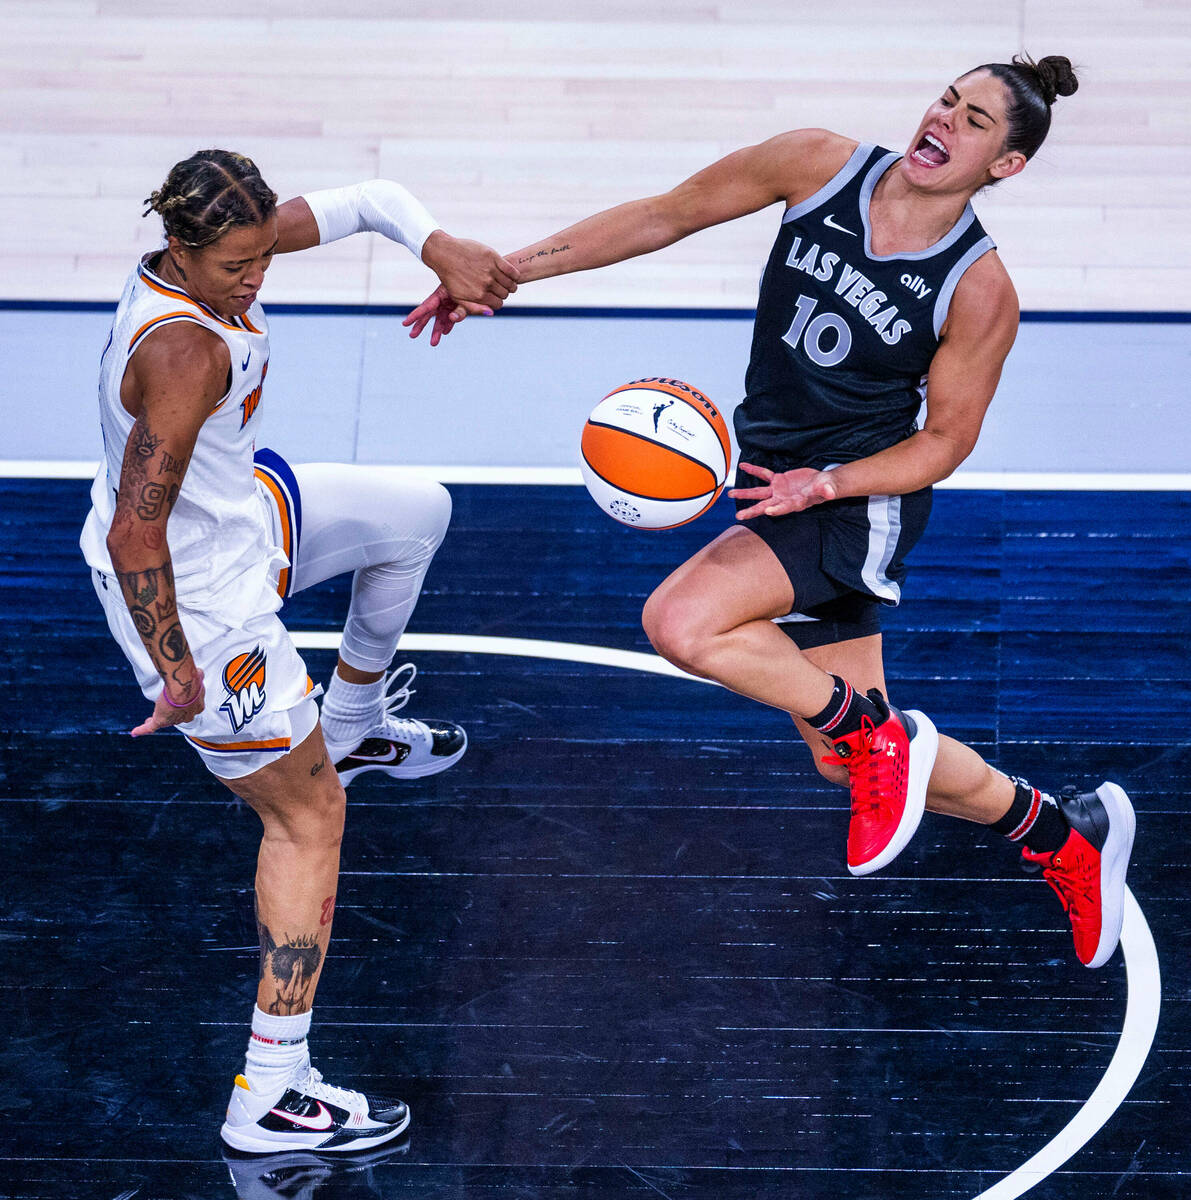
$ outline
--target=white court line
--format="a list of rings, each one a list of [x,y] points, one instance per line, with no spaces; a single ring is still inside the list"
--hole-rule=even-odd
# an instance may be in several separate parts
[[[1002,472],[960,471],[934,486],[943,490],[1142,491],[1191,491],[1191,473],[1055,472]],[[391,468],[399,475],[416,478],[431,478],[443,483],[531,485],[581,485],[580,469],[566,467],[423,465],[395,465]],[[98,467],[97,461],[0,460],[0,478],[35,478],[88,479],[93,477]]]
[[[1155,943],[1142,911],[1128,888],[1124,896],[1124,916],[1120,946],[1126,969],[1127,1001],[1121,1037],[1103,1077],[1073,1118],[1036,1154],[974,1200],[1016,1200],[1064,1164],[1107,1123],[1133,1087],[1152,1046],[1158,1023],[1161,999],[1161,977]],[[401,650],[491,654],[550,659],[624,668],[706,683],[710,682],[688,674],[656,655],[591,645],[501,637],[433,634],[405,634],[401,640]],[[338,649],[340,633],[296,632],[290,634],[299,649]]]
[[[1152,1046],[1158,1023],[1161,999],[1161,978],[1155,943],[1143,914],[1132,893],[1126,887],[1121,945],[1127,976],[1127,1003],[1121,1038],[1106,1071],[1095,1090],[1069,1123],[1032,1157],[992,1187],[981,1193],[975,1200],[1016,1200],[1060,1167],[1097,1133],[1117,1110],[1133,1086]]]

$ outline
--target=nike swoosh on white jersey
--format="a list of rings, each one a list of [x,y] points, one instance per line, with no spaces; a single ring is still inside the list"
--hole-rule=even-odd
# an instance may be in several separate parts
[[[833,220],[833,214],[828,214],[822,219],[825,225],[838,231],[843,232],[851,236],[858,236],[855,232],[840,225]]]
[[[320,1100],[319,1105],[320,1113],[313,1117],[299,1115],[275,1108],[269,1111],[281,1118],[315,1131],[322,1131],[330,1128],[334,1122],[334,1117]]]

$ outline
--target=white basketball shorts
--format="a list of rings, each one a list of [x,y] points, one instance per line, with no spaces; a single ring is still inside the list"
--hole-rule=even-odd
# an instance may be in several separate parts
[[[205,709],[193,720],[177,727],[213,774],[226,781],[241,778],[272,762],[303,742],[316,726],[319,712],[313,698],[321,692],[311,682],[304,663],[276,612],[279,601],[276,591],[258,585],[259,599],[247,615],[225,622],[217,611],[196,612],[179,605],[179,616],[194,658],[204,675]],[[152,704],[161,693],[162,682],[134,625],[116,578],[93,568],[92,579],[112,633],[133,668],[145,698]]]

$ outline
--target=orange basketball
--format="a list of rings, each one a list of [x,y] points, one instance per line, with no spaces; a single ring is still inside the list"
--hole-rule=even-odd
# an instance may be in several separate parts
[[[597,405],[586,422],[581,439],[581,472],[589,492],[604,511],[621,523],[645,529],[670,529],[698,517],[716,501],[727,481],[732,452],[728,429],[722,413],[704,394],[682,381],[664,378],[644,378],[615,389]]]

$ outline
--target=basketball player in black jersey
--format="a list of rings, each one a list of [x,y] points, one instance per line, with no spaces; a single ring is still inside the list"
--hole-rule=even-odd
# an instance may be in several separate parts
[[[739,522],[678,568],[648,599],[642,619],[652,643],[668,661],[790,713],[807,743],[830,749],[819,770],[830,779],[851,783],[848,869],[860,875],[887,865],[911,839],[924,807],[991,826],[1022,846],[1024,858],[1038,864],[1070,913],[1077,955],[1089,967],[1105,963],[1119,939],[1135,816],[1125,791],[1109,782],[1088,794],[1054,797],[988,766],[973,750],[943,735],[920,712],[901,712],[885,701],[879,609],[899,602],[906,555],[923,532],[931,504],[931,485],[949,476],[971,452],[1018,328],[1018,297],[969,201],[977,191],[1020,173],[1047,133],[1055,97],[1074,93],[1078,84],[1066,57],[980,66],[960,77],[929,107],[903,155],[819,129],[789,132],[728,156],[664,194],[609,209],[510,256],[525,281],[604,265],[658,249],[696,231],[781,201],[786,210],[762,280],[744,400],[734,416],[741,457],[735,491]],[[409,316],[414,337],[433,319],[432,342],[463,316],[442,288]]]

